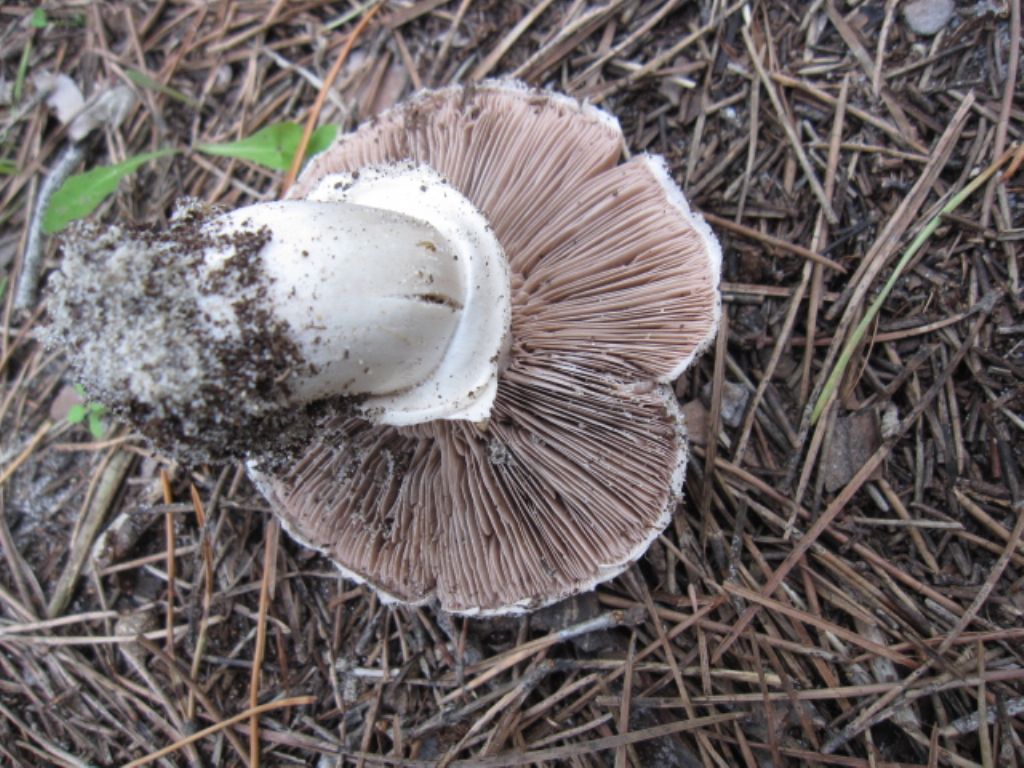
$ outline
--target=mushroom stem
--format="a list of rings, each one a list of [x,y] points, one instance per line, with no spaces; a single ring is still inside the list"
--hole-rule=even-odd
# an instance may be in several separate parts
[[[161,231],[151,227],[80,228],[64,240],[64,263],[50,284],[60,301],[50,309],[50,340],[66,347],[89,394],[138,423],[160,423],[155,432],[192,456],[249,453],[254,434],[288,429],[290,414],[318,401],[345,398],[366,418],[396,426],[441,419],[486,420],[494,399],[498,367],[507,343],[510,311],[508,265],[484,218],[463,197],[429,169],[404,166],[364,173],[364,179],[336,176],[317,199],[261,203],[218,215],[193,204]]]
[[[271,235],[258,254],[265,300],[275,319],[288,325],[290,339],[297,345],[300,364],[289,380],[289,401],[304,403],[338,395],[353,396],[393,395],[419,385],[437,369],[449,347],[467,301],[465,279],[455,248],[432,226],[402,214],[341,202],[282,201],[252,205],[215,218],[207,226],[225,246],[208,251],[204,267],[213,275],[236,254],[231,239],[238,233],[258,233],[266,227]],[[238,306],[253,297],[254,286],[244,285],[199,297],[199,305],[216,327],[238,334]]]

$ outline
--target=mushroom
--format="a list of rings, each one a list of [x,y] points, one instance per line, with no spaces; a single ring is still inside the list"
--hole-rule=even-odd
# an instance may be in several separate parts
[[[363,126],[315,158],[285,199],[223,213],[189,201],[163,230],[145,226],[81,227],[65,240],[63,266],[51,279],[50,342],[65,347],[86,389],[160,445],[189,461],[244,456],[251,477],[294,537],[329,556],[351,578],[371,584],[387,599],[414,604],[435,600],[448,612],[491,614],[529,610],[588,589],[626,569],[665,527],[681,499],[687,450],[683,420],[670,385],[713,338],[719,315],[719,244],[672,180],[663,160],[646,154],[619,163],[624,141],[616,119],[590,105],[507,81],[424,92]]]

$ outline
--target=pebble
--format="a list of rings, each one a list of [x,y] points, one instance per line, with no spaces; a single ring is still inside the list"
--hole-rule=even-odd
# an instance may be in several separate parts
[[[904,20],[915,34],[926,36],[935,35],[948,24],[953,15],[955,7],[953,0],[914,0],[903,7]]]

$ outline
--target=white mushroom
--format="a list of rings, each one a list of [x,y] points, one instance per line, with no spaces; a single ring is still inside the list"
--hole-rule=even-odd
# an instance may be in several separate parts
[[[53,281],[52,340],[66,346],[87,390],[138,425],[157,444],[190,459],[244,456],[251,476],[293,536],[331,557],[347,575],[373,585],[387,598],[415,604],[436,599],[445,610],[481,614],[527,610],[587,589],[629,567],[669,523],[681,500],[687,453],[685,428],[670,382],[709,344],[719,319],[719,245],[708,227],[690,208],[660,159],[644,155],[619,163],[623,139],[614,117],[566,98],[502,82],[425,93],[368,123],[317,158],[284,200],[220,215],[192,205],[165,230],[142,227],[81,230],[66,242],[62,271]]]

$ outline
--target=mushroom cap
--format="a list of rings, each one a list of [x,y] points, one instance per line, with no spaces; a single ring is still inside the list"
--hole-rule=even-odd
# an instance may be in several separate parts
[[[289,196],[306,197],[325,175],[408,161],[431,166],[484,213],[505,251],[510,267],[512,296],[511,345],[488,424],[440,421],[409,427],[382,426],[359,418],[341,417],[295,461],[253,462],[249,471],[292,535],[333,559],[347,575],[375,586],[387,599],[416,604],[436,599],[444,610],[472,615],[527,611],[591,588],[625,570],[666,526],[682,496],[687,447],[682,417],[670,384],[713,338],[720,312],[718,242],[702,219],[691,211],[660,158],[644,155],[619,163],[624,141],[616,119],[590,105],[504,81],[479,85],[424,92],[340,139],[309,166]]]

